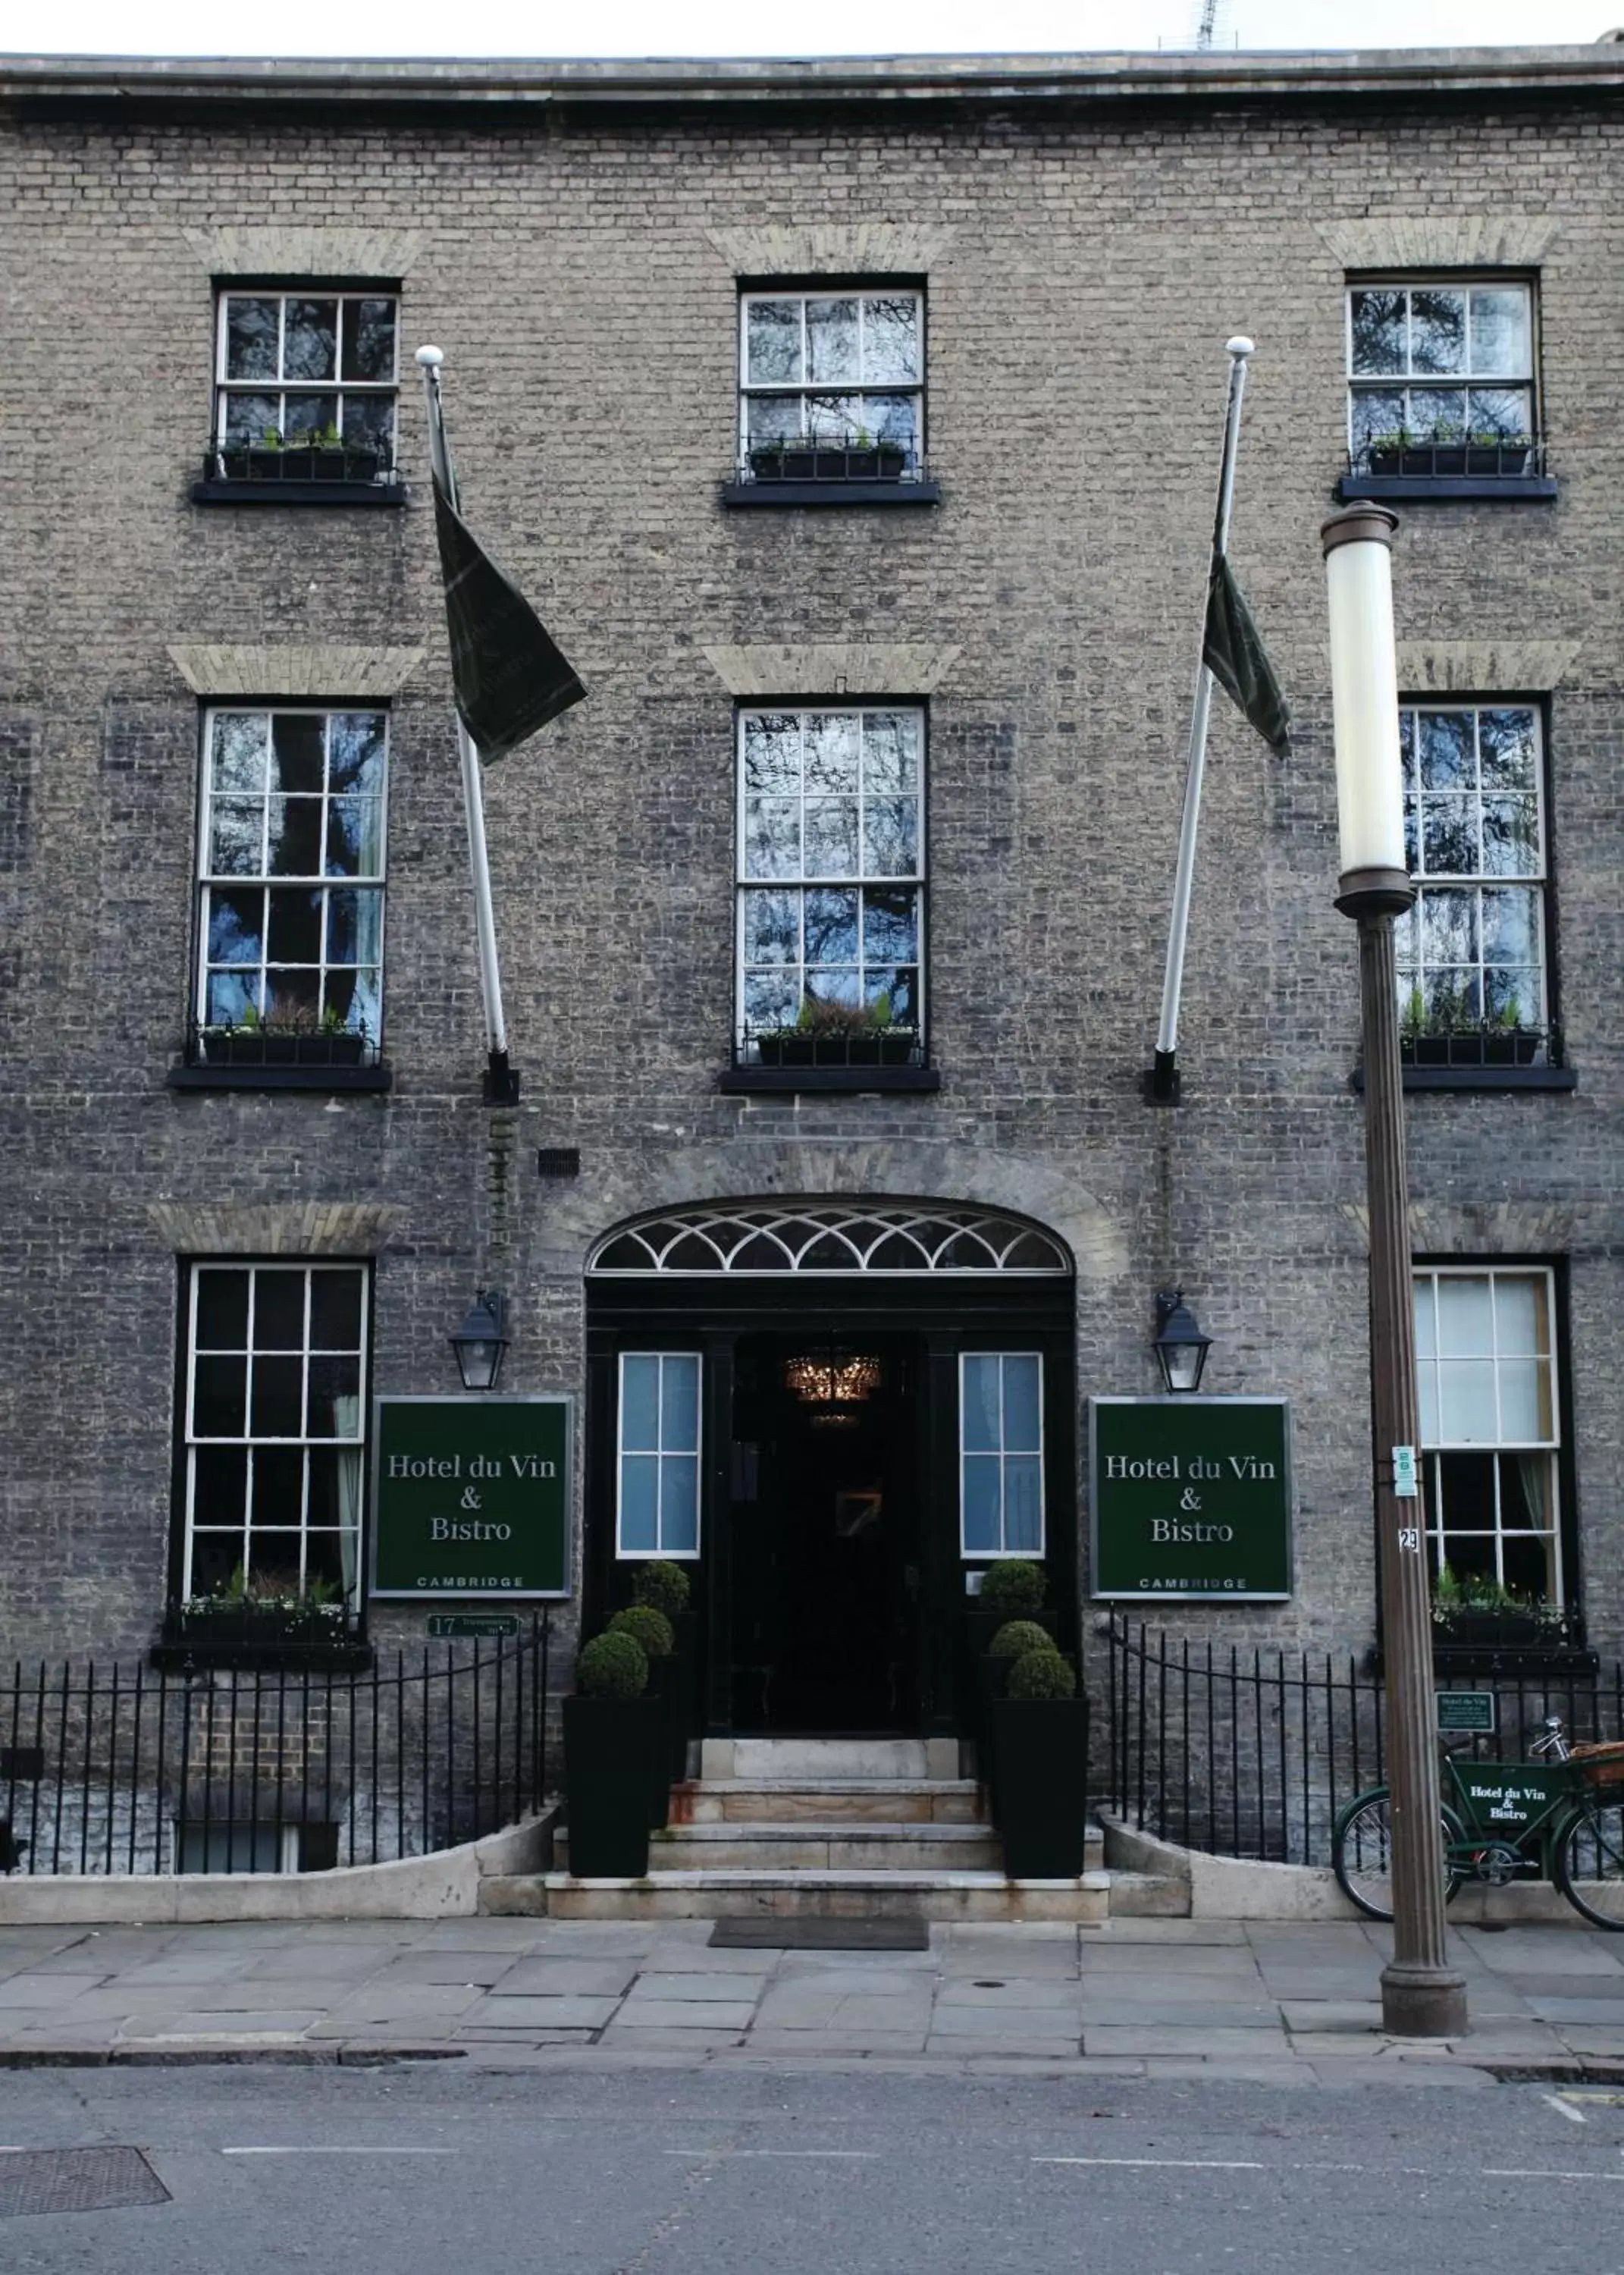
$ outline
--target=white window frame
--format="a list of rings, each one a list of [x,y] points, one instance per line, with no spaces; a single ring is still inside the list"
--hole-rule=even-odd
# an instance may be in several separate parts
[[[1046,1387],[1044,1356],[1040,1351],[997,1348],[960,1352],[958,1364],[957,1470],[961,1561],[979,1565],[1011,1559],[1041,1561],[1047,1553],[1046,1517]],[[965,1377],[969,1362],[990,1360],[1029,1359],[1036,1365],[1038,1387],[1039,1542],[1036,1546],[971,1547],[966,1542],[965,1463],[973,1455],[965,1444]],[[1003,1475],[1005,1463],[1011,1458],[1032,1459],[1032,1449],[1023,1447],[1011,1452],[1005,1446],[1005,1394],[1003,1368],[1001,1363],[999,1379],[999,1445],[996,1455],[1000,1466],[1000,1538],[1006,1531]],[[985,1460],[995,1457],[986,1449],[975,1449],[973,1458]]]
[[[1443,1565],[1445,1532],[1438,1456],[1455,1451],[1492,1456],[1537,1452],[1547,1457],[1551,1505],[1550,1522],[1541,1533],[1502,1524],[1499,1463],[1494,1459],[1494,1523],[1492,1531],[1469,1536],[1462,1526],[1450,1528],[1456,1534],[1493,1540],[1495,1579],[1505,1585],[1504,1545],[1508,1537],[1549,1542],[1553,1591],[1547,1600],[1560,1608],[1568,1608],[1564,1508],[1562,1499],[1560,1338],[1556,1275],[1551,1266],[1507,1262],[1414,1266],[1411,1282],[1416,1289],[1449,1279],[1487,1280],[1491,1284],[1491,1305],[1493,1317],[1494,1283],[1501,1280],[1543,1282],[1549,1334],[1549,1350],[1542,1355],[1549,1365],[1551,1435],[1543,1438],[1518,1439],[1498,1433],[1492,1441],[1423,1438],[1426,1561],[1430,1585],[1435,1587]],[[1435,1323],[1432,1359],[1416,1356],[1418,1415],[1424,1409],[1419,1389],[1424,1369],[1438,1366]],[[1497,1417],[1500,1395],[1497,1352],[1483,1355],[1495,1359]],[[1442,1419],[1441,1394],[1436,1394],[1433,1410]]]
[[[218,452],[227,448],[226,404],[232,396],[276,396],[280,403],[278,434],[285,437],[285,398],[290,395],[330,395],[337,399],[337,426],[343,441],[345,397],[387,398],[392,406],[384,455],[390,471],[395,465],[400,382],[401,295],[396,288],[258,286],[237,279],[216,286],[214,448]],[[335,376],[329,381],[228,378],[228,303],[233,300],[273,300],[277,302],[277,369],[282,374],[286,352],[287,307],[290,301],[332,301],[339,304],[338,329],[335,344]],[[395,307],[395,368],[388,381],[359,381],[342,379],[344,305],[387,299]],[[230,443],[232,450],[255,447],[253,440]]]
[[[1537,374],[1539,302],[1537,281],[1525,275],[1507,275],[1490,272],[1421,271],[1394,275],[1350,277],[1344,292],[1345,364],[1347,377],[1347,426],[1350,457],[1359,450],[1355,416],[1356,398],[1364,394],[1401,392],[1408,400],[1414,390],[1436,392],[1453,388],[1467,394],[1472,388],[1525,391],[1529,407],[1527,441],[1537,447],[1541,438],[1541,408]],[[1522,291],[1527,310],[1528,370],[1519,374],[1356,374],[1352,299],[1364,291],[1451,290],[1466,293],[1469,360],[1471,325],[1469,295],[1474,288]],[[1407,303],[1407,362],[1409,318]]]
[[[1527,714],[1533,721],[1534,784],[1537,839],[1536,868],[1522,873],[1431,873],[1419,865],[1409,873],[1419,896],[1411,913],[1401,919],[1401,932],[1414,943],[1415,956],[1400,974],[1401,1008],[1425,973],[1422,911],[1428,891],[1454,892],[1476,888],[1477,906],[1477,954],[1475,965],[1482,1008],[1484,971],[1501,967],[1487,964],[1484,956],[1483,892],[1501,887],[1533,888],[1537,897],[1537,941],[1538,1001],[1517,1024],[1547,1032],[1552,1024],[1548,926],[1549,863],[1544,715],[1540,705],[1485,699],[1449,702],[1403,699],[1400,705],[1401,718],[1409,714],[1416,804],[1415,825],[1416,864],[1424,863],[1425,848],[1420,802],[1428,795],[1420,787],[1420,722],[1424,716],[1469,716],[1479,778],[1473,794],[1480,809],[1486,795],[1481,785],[1481,715],[1500,710]]]
[[[787,286],[741,291],[739,298],[738,381],[738,450],[741,472],[748,476],[752,447],[749,416],[750,400],[761,397],[799,398],[801,416],[800,435],[811,443],[806,407],[811,397],[872,394],[911,397],[915,406],[912,452],[903,480],[921,480],[925,458],[925,408],[928,362],[926,295],[922,288],[909,284],[888,285],[883,279],[861,283]],[[749,311],[756,303],[799,301],[803,372],[808,365],[805,307],[808,301],[854,299],[858,304],[859,369],[862,358],[863,321],[862,304],[865,299],[911,300],[916,306],[919,377],[913,382],[752,382],[749,367]],[[829,450],[858,447],[828,443]]]
[[[240,1561],[252,1570],[253,1536],[265,1529],[291,1533],[292,1528],[264,1528],[252,1523],[254,1448],[298,1449],[303,1454],[298,1570],[302,1586],[307,1574],[309,1533],[339,1529],[309,1526],[309,1452],[353,1449],[356,1469],[357,1520],[354,1534],[355,1577],[343,1599],[352,1616],[360,1608],[365,1585],[371,1296],[371,1268],[351,1258],[313,1257],[285,1261],[223,1256],[195,1258],[187,1265],[184,1402],[185,1469],[179,1600],[194,1600],[193,1584],[196,1527],[197,1456],[200,1450],[221,1447],[246,1447]],[[351,1273],[359,1281],[360,1302],[356,1428],[352,1436],[316,1436],[306,1429],[295,1435],[274,1437],[253,1431],[253,1355],[256,1287],[261,1276],[302,1274],[304,1281],[303,1334],[298,1355],[301,1360],[300,1414],[307,1425],[310,1361],[324,1353],[311,1344],[311,1277],[314,1272]],[[199,1350],[198,1316],[201,1276],[208,1271],[246,1273],[250,1277],[242,1432],[233,1436],[200,1435],[196,1427],[196,1387]],[[262,1355],[285,1358],[295,1354],[283,1350]],[[208,1527],[210,1533],[223,1533],[230,1528]]]
[[[703,1490],[705,1365],[703,1353],[689,1349],[676,1347],[621,1351],[617,1360],[616,1422],[616,1557],[618,1561],[699,1561],[704,1545]],[[656,1535],[653,1547],[627,1547],[623,1538],[623,1464],[628,1453],[656,1459]],[[627,1447],[623,1441],[626,1362],[630,1359],[653,1359],[660,1363],[656,1400],[656,1444],[652,1447]],[[664,1545],[663,1461],[678,1456],[691,1459],[694,1465],[695,1540],[692,1548],[672,1548]],[[665,1363],[674,1358],[691,1363],[695,1371],[695,1442],[693,1447],[673,1448],[668,1455],[663,1442],[664,1404],[663,1386]]]
[[[371,968],[330,963],[327,955],[327,893],[345,890],[374,895],[377,902],[377,1032],[366,1031],[365,1061],[374,1064],[381,1051],[386,950],[389,797],[392,757],[391,718],[388,707],[374,703],[307,705],[287,703],[248,707],[229,704],[210,707],[204,712],[196,863],[197,951],[193,988],[194,1022],[200,1032],[212,1025],[208,1015],[210,969],[237,969],[258,975],[258,1016],[262,1021],[270,984],[268,904],[259,963],[238,967],[212,966],[209,953],[209,911],[213,892],[247,888],[306,890],[323,893],[321,960],[315,964],[286,967],[317,973],[318,1019],[326,1007],[329,975]],[[268,744],[274,745],[274,721],[287,715],[315,716],[324,721],[322,811],[318,849],[325,856],[328,809],[335,795],[328,786],[332,720],[341,717],[367,717],[381,722],[383,744],[383,777],[379,800],[376,869],[350,876],[328,874],[325,868],[310,875],[270,873],[268,825],[273,791],[268,778],[262,797],[260,866],[255,873],[214,873],[208,865],[213,832],[215,729],[217,720],[231,717],[263,718]],[[359,1032],[347,1026],[336,1032]]]
[[[916,896],[917,918],[916,1006],[911,1024],[922,1057],[927,1033],[927,941],[929,722],[926,707],[915,700],[821,704],[752,704],[739,707],[736,718],[736,889],[735,1032],[742,1056],[746,1055],[745,980],[745,908],[749,895],[778,890],[801,894],[820,890],[910,888]],[[868,715],[904,714],[918,719],[919,737],[916,858],[911,873],[871,875],[865,862],[864,812],[868,794],[863,784],[859,755],[859,786],[857,794],[858,862],[855,874],[808,873],[805,865],[805,791],[804,765],[800,793],[802,865],[800,875],[767,878],[748,875],[747,797],[745,773],[745,731],[748,720],[767,716],[793,716],[800,720],[804,751],[806,720],[815,717],[850,717],[857,722],[860,754],[864,721]],[[805,915],[803,897],[799,939],[801,955],[797,968],[801,975],[802,1001],[805,996]],[[858,971],[865,971],[859,933]]]

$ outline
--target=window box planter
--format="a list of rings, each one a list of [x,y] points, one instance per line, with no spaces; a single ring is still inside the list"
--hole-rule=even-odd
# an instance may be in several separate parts
[[[909,452],[899,445],[847,446],[796,444],[756,446],[750,451],[749,462],[752,478],[759,482],[800,481],[901,481],[908,470]]]
[[[657,1703],[650,1698],[608,1698],[572,1694],[562,1702],[570,1871],[577,1878],[643,1878],[648,1871],[651,1761],[659,1750],[660,1721]]]
[[[371,1650],[360,1636],[351,1613],[344,1604],[305,1604],[283,1606],[233,1600],[197,1600],[170,1606],[165,1615],[154,1663],[175,1666],[193,1659],[208,1664],[271,1668],[306,1666],[364,1666],[371,1663]]]
[[[278,446],[261,445],[219,447],[205,454],[204,480],[218,479],[223,468],[224,480],[298,484],[319,482],[373,483],[387,472],[384,453],[372,448],[346,448],[341,445],[312,447],[291,443]]]
[[[1484,1027],[1449,1031],[1436,1034],[1412,1034],[1401,1037],[1401,1058],[1403,1064],[1427,1067],[1525,1066],[1533,1064],[1546,1039],[1543,1029]]]
[[[1006,1872],[1013,1879],[1077,1879],[1084,1865],[1088,1762],[1088,1707],[1086,1699],[1020,1699],[1001,1697],[991,1703],[997,1772],[998,1821],[1002,1834]]]
[[[815,1034],[795,1029],[771,1031],[746,1039],[757,1054],[754,1062],[764,1067],[787,1068],[909,1066],[918,1062],[919,1039],[918,1030],[900,1028],[847,1035]]]
[[[255,1027],[207,1027],[198,1031],[193,1054],[195,1061],[210,1065],[240,1067],[359,1067],[367,1062],[368,1039],[363,1031],[328,1030],[289,1030],[263,1025]]]

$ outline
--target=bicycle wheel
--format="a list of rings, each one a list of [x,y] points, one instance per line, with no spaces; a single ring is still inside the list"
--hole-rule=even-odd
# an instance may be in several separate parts
[[[1392,1831],[1390,1795],[1384,1788],[1355,1803],[1338,1824],[1333,1839],[1332,1863],[1339,1886],[1355,1905],[1371,1917],[1388,1922],[1394,1916],[1392,1888]],[[1449,1845],[1462,1840],[1461,1828],[1449,1810],[1440,1811],[1445,1848],[1445,1901],[1451,1900],[1461,1884],[1460,1866],[1447,1855]]]
[[[1558,1840],[1552,1862],[1557,1887],[1583,1916],[1601,1928],[1624,1931],[1624,1803],[1598,1801],[1583,1805],[1568,1821]]]

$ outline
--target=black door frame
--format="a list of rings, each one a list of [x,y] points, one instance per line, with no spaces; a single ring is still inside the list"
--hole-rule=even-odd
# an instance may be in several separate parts
[[[967,1600],[963,1574],[978,1561],[961,1555],[958,1534],[958,1357],[966,1351],[1026,1347],[1044,1356],[1046,1551],[1053,1600],[1069,1631],[1076,1614],[1079,1574],[1074,1281],[1068,1275],[874,1274],[588,1277],[583,1633],[593,1632],[629,1595],[634,1561],[616,1556],[616,1413],[619,1352],[633,1349],[694,1349],[703,1356],[700,1554],[692,1567],[707,1730],[727,1735],[732,1715],[730,1558],[734,1352],[739,1337],[766,1331],[848,1335],[887,1330],[921,1336],[925,1364],[917,1409],[917,1455],[926,1485],[920,1530],[921,1577],[918,1677],[922,1735],[946,1735],[970,1729],[970,1701],[961,1697],[960,1616]]]

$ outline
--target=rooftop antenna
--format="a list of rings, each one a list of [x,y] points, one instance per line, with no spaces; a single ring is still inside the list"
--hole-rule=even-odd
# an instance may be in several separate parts
[[[1210,51],[1214,48],[1219,18],[1225,0],[1201,0],[1195,43],[1197,51]]]

